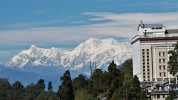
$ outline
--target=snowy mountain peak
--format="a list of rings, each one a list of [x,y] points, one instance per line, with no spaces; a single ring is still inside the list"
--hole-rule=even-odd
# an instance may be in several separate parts
[[[106,69],[108,64],[113,60],[118,64],[122,63],[122,62],[131,57],[131,51],[130,44],[126,42],[119,42],[116,40],[112,38],[106,39],[101,39],[91,38],[86,41],[78,45],[75,49],[71,51],[67,51],[63,49],[53,47],[49,49],[40,48],[33,45],[27,50],[25,50],[16,55],[9,61],[4,65],[8,66],[12,66],[11,67],[15,66],[19,68],[23,68],[27,66],[52,66],[61,67],[66,69],[82,71],[86,70],[87,72],[89,69],[90,68],[86,66],[89,66],[90,61],[97,63],[97,67],[99,68]]]
[[[35,45],[31,45],[30,48],[36,48],[36,46]]]

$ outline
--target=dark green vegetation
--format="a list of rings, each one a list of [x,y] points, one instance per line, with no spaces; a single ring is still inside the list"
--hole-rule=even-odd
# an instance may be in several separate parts
[[[177,43],[173,45],[174,49],[169,51],[168,50],[168,54],[170,54],[168,64],[168,71],[172,74],[176,74],[178,71],[178,66],[177,68],[178,64],[178,41]]]
[[[35,84],[31,84],[25,87],[19,82],[18,81],[11,85],[7,79],[0,79],[0,100],[60,100],[97,100],[105,98],[107,98],[107,100],[144,100],[145,98],[144,91],[141,91],[140,83],[137,76],[132,76],[132,60],[128,58],[118,69],[118,66],[112,61],[108,67],[108,72],[104,72],[100,69],[95,69],[89,79],[84,76],[85,75],[80,75],[72,80],[70,76],[70,72],[67,70],[60,79],[62,82],[56,94],[53,90],[52,82],[48,82],[48,84],[46,88],[47,91],[45,91],[45,86],[44,81],[46,80],[41,79]]]
[[[176,75],[177,78],[178,76],[177,72],[178,74],[178,66],[177,68],[178,64],[178,40],[176,44],[173,44],[174,49],[169,51],[168,52],[169,56],[170,54],[169,58],[168,65],[168,70],[170,73],[171,74]],[[175,91],[170,91],[169,95],[167,96],[166,100],[174,100],[174,99],[176,95],[175,96]]]

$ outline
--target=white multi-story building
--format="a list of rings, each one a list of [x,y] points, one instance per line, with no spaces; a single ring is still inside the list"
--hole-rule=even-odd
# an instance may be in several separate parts
[[[149,82],[164,81],[168,81],[168,79],[175,78],[175,75],[169,74],[169,72],[167,70],[168,66],[167,63],[169,59],[169,56],[168,51],[174,48],[172,45],[176,43],[178,40],[178,29],[167,29],[162,25],[164,24],[145,24],[141,22],[138,27],[138,32],[136,36],[132,38],[131,45],[132,43],[132,48],[133,68],[133,75],[137,75],[140,81],[143,82]]]

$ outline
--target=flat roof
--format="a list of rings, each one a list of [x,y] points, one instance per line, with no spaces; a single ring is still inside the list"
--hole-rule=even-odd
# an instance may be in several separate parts
[[[138,38],[132,41],[131,40],[131,44],[133,44],[138,41],[140,40],[141,41],[156,41],[165,40],[163,41],[168,40],[177,40],[178,42],[178,37],[150,37],[152,38],[148,37],[150,38]]]
[[[165,26],[162,24],[143,24],[144,26],[144,28],[154,28],[161,27],[161,28]]]

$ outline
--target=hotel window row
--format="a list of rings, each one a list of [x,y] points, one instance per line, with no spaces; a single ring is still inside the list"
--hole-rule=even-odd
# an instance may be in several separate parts
[[[150,82],[150,72],[149,59],[149,49],[142,49],[142,58],[143,62],[142,60],[143,68],[143,81],[146,81],[146,77],[148,82],[149,80]]]
[[[159,59],[159,63],[166,63],[166,59],[162,58],[164,59]]]
[[[166,70],[166,66],[165,65],[161,66],[160,64],[159,69],[160,70]]]
[[[160,77],[166,77],[166,72],[162,72],[161,74],[160,72]]]
[[[159,57],[165,57],[166,52],[159,52]]]

